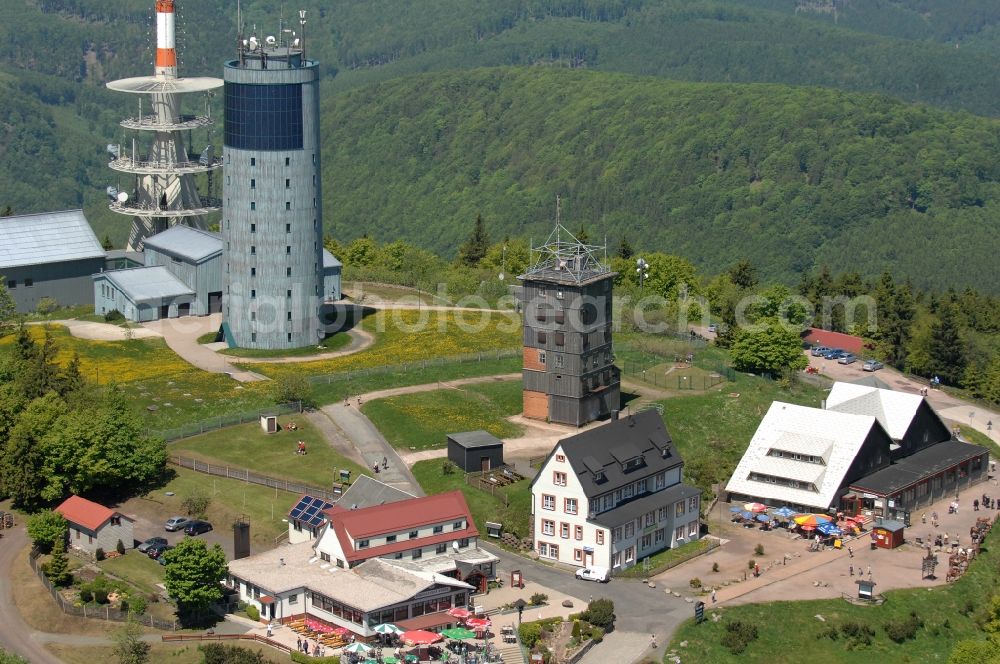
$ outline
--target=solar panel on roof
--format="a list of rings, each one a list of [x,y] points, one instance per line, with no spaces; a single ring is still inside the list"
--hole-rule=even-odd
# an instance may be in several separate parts
[[[332,504],[320,498],[309,496],[303,496],[297,504],[290,510],[289,517],[293,520],[298,521],[311,527],[317,527],[322,524],[324,519],[323,510],[330,508]]]

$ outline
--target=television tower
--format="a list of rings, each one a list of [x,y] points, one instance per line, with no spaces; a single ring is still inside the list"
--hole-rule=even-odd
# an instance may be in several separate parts
[[[128,251],[141,251],[146,238],[180,222],[204,230],[208,228],[205,215],[222,209],[221,199],[215,196],[214,172],[222,166],[222,158],[216,156],[214,147],[207,138],[201,151],[194,150],[193,130],[206,129],[209,136],[213,123],[207,101],[204,115],[186,115],[181,112],[182,96],[191,93],[207,93],[222,86],[224,81],[216,78],[183,78],[178,76],[175,36],[175,0],[155,0],[157,43],[154,75],[124,79],[107,83],[109,89],[139,96],[138,115],[122,121],[120,126],[132,132],[131,145],[107,145],[111,157],[110,168],[126,176],[125,184],[107,187],[112,212],[132,217],[132,225],[127,244]],[[207,194],[201,195],[196,177],[206,174]]]

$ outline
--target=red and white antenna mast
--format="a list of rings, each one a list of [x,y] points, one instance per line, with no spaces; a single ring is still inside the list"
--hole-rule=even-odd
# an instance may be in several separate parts
[[[177,77],[177,63],[175,33],[175,0],[156,0],[157,47],[155,75],[173,78]]]

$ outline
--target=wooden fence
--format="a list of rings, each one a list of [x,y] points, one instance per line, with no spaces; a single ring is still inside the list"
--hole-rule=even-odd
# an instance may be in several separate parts
[[[333,484],[334,489],[324,489],[293,481],[254,473],[248,469],[218,464],[213,464],[191,458],[170,456],[168,460],[173,465],[202,473],[264,486],[296,494],[306,494],[323,499],[332,503],[340,499],[344,486],[337,483]]]
[[[162,641],[167,642],[208,641],[243,640],[258,642],[269,646],[282,652],[291,653],[291,647],[273,639],[255,634],[187,634],[166,634],[161,636]]]

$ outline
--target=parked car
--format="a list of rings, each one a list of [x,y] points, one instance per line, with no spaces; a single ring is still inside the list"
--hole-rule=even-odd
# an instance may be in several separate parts
[[[190,520],[188,517],[180,516],[176,516],[167,520],[165,524],[165,530],[172,532],[183,529],[188,524]]]
[[[717,333],[718,331],[718,326],[715,324],[710,324],[708,327],[708,332],[713,333]]]
[[[149,548],[146,553],[150,558],[155,560],[161,558],[163,553],[173,548],[171,545],[163,543],[155,545]]]
[[[829,350],[823,354],[823,358],[828,360],[832,359],[836,360],[843,356],[846,352],[841,349],[834,348]]]
[[[184,534],[193,536],[214,530],[213,527],[209,522],[200,520],[191,520],[184,529]]]
[[[884,368],[884,364],[882,362],[872,359],[865,361],[862,367],[862,370],[868,372],[873,372]]]
[[[850,353],[843,353],[838,360],[838,363],[846,365],[853,363],[858,359],[854,354]]]
[[[157,545],[167,545],[167,539],[160,537],[152,537],[142,542],[136,549],[141,553],[148,553],[149,549]]]
[[[587,568],[583,568],[576,571],[575,575],[577,579],[589,580],[597,582],[608,582],[610,579],[610,573],[607,567],[592,566]]]
[[[811,355],[815,357],[822,357],[826,353],[830,351],[831,349],[825,346],[819,345],[821,346],[816,346],[811,349]]]

